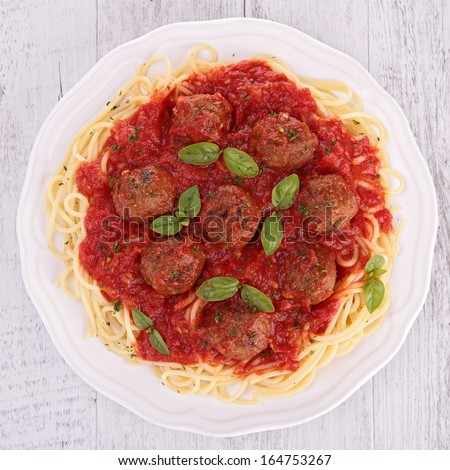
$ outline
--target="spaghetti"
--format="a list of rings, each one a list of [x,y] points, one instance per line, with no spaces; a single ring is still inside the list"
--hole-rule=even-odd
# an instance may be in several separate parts
[[[385,146],[388,136],[384,127],[376,118],[364,112],[361,102],[350,87],[342,83],[310,79],[296,75],[284,64],[273,56],[261,55],[237,64],[219,63],[216,52],[210,45],[200,44],[192,49],[186,62],[174,71],[168,56],[154,56],[138,68],[135,75],[91,122],[74,137],[62,162],[47,187],[46,207],[49,219],[48,245],[53,254],[64,262],[65,268],[57,282],[67,295],[82,301],[87,314],[87,336],[96,336],[111,350],[135,364],[153,364],[163,384],[179,393],[194,395],[211,394],[224,401],[236,403],[255,403],[265,398],[289,395],[305,388],[312,382],[317,371],[338,355],[347,354],[364,337],[376,331],[382,323],[390,301],[388,281],[402,225],[393,230],[391,224],[391,198],[403,190],[404,182],[402,175],[390,168]],[[130,293],[123,302],[120,293],[114,298],[114,285],[107,280],[114,276],[131,276],[136,266],[124,256],[114,265],[117,251],[135,261],[141,254],[135,232],[128,233],[130,245],[125,248],[124,241],[101,245],[103,264],[88,249],[94,224],[115,212],[110,195],[116,172],[132,170],[148,163],[149,155],[159,154],[159,163],[172,168],[177,179],[185,179],[183,189],[195,184],[203,169],[186,170],[186,164],[164,154],[158,146],[169,126],[165,115],[179,97],[219,93],[232,101],[241,98],[243,105],[235,106],[235,120],[243,123],[225,143],[247,150],[249,131],[248,119],[252,119],[253,97],[265,92],[264,87],[273,95],[280,92],[279,107],[271,114],[290,113],[300,116],[319,137],[318,158],[322,167],[306,167],[297,173],[308,180],[308,172],[327,174],[342,170],[344,163],[354,175],[354,192],[359,195],[359,211],[346,232],[352,243],[343,243],[335,237],[327,242],[336,254],[337,278],[331,296],[311,308],[313,314],[302,314],[306,324],[292,323],[288,309],[302,307],[284,299],[274,302],[278,312],[273,326],[285,343],[293,338],[286,331],[286,324],[295,330],[295,348],[288,355],[268,349],[242,361],[225,356],[209,345],[199,352],[190,344],[192,354],[184,356],[178,350],[166,357],[154,353],[146,336],[133,320],[131,311],[134,306]],[[175,314],[180,329],[195,330],[209,303],[197,296],[194,288],[164,304],[166,318]],[[385,271],[379,277],[386,289],[381,305],[371,314],[365,304],[363,290],[367,276],[363,266],[373,254],[383,255]],[[243,250],[224,255],[225,262],[207,270],[208,277],[246,272],[251,261],[241,262]],[[266,209],[275,171],[264,169],[259,176],[255,195]],[[294,205],[283,212],[285,237],[290,233],[288,215],[298,226],[306,212]],[[278,272],[271,275],[269,266],[261,277],[279,295]],[[163,152],[175,154],[187,143],[173,139]],[[225,165],[218,160],[216,167],[222,184],[230,179]],[[250,179],[235,178],[233,184],[250,191],[253,184]],[[156,63],[164,64],[165,72],[161,77],[150,73]],[[230,83],[237,85],[245,79],[246,91],[237,96]],[[261,258],[262,248],[247,248],[255,259]],[[145,313],[152,318],[152,299],[145,303]],[[142,292],[157,299],[158,295],[148,285]],[[148,120],[143,123],[137,112],[145,107]],[[174,327],[157,318],[166,333]],[[151,119],[156,132],[144,131]],[[297,102],[290,101],[294,88],[299,93]],[[121,152],[129,152],[127,141],[134,152],[121,159]],[[396,189],[391,184],[391,178],[399,180]],[[99,275],[100,267],[111,272]],[[220,249],[210,245],[211,254]],[[144,142],[138,149],[133,141]],[[133,162],[131,168],[124,166],[126,161]],[[197,345],[207,343],[198,337]],[[281,171],[278,176],[294,173]],[[294,133],[288,140],[298,138]]]

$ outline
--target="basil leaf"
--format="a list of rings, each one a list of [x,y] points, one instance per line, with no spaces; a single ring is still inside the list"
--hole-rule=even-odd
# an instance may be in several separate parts
[[[215,277],[204,282],[197,291],[196,294],[197,296],[206,301],[218,301],[225,300],[235,295],[238,290],[240,286],[240,282],[236,278],[232,277]]]
[[[160,234],[167,235],[173,235],[177,233],[182,229],[182,225],[179,219],[174,216],[170,215],[165,215],[158,218],[153,221],[150,228],[155,232]]]
[[[272,193],[272,203],[277,209],[282,210],[289,208],[293,203],[296,197],[300,187],[300,183],[298,175],[292,174],[282,180],[273,188]]]
[[[283,228],[282,224],[280,220],[274,212],[264,222],[261,234],[262,245],[267,256],[271,255],[277,251],[281,243],[283,236]]]
[[[164,355],[168,355],[171,353],[170,352],[167,346],[159,332],[155,329],[153,329],[150,334],[150,342],[154,349]]]
[[[207,142],[202,142],[200,143],[192,144],[180,150],[178,154],[182,161],[192,164],[197,165],[207,165],[214,162],[219,158],[220,152],[220,148],[215,144]]]
[[[178,206],[180,211],[184,217],[192,218],[197,216],[201,209],[201,205],[199,189],[197,185],[194,185],[182,193],[179,199]]]
[[[132,314],[133,320],[137,328],[144,329],[149,328],[153,326],[153,321],[147,316],[144,313],[137,309],[132,308]]]
[[[379,268],[378,268],[374,270],[373,273],[374,276],[380,276],[385,273],[387,272],[387,270]]]
[[[263,293],[259,290],[254,287],[248,285],[244,285],[241,291],[241,297],[249,306],[257,311],[262,312],[274,312],[275,309],[270,299]]]
[[[385,290],[384,286],[381,280],[375,277],[370,277],[364,284],[363,289],[363,293],[365,304],[370,314],[380,305],[382,301],[384,296]]]
[[[385,262],[385,260],[383,256],[376,254],[369,259],[369,260],[366,264],[364,269],[367,274],[369,274],[373,272],[377,269],[381,267]]]
[[[258,175],[259,171],[259,168],[255,161],[251,156],[244,152],[235,148],[226,148],[223,152],[223,158],[226,165],[230,172],[238,176],[248,178],[252,178]]]

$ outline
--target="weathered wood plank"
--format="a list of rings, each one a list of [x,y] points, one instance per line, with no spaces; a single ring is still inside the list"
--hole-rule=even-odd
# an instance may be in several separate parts
[[[450,141],[449,91],[450,73],[450,38],[448,26],[450,19],[450,5],[448,1],[433,0],[414,3],[414,7],[407,0],[370,2],[369,68],[371,72],[384,88],[396,98],[408,117],[414,134],[432,172],[437,191],[440,208],[440,227],[435,255],[431,291],[423,311],[398,356],[374,378],[374,444],[376,448],[450,448],[450,403],[449,399],[450,379],[450,306],[449,302],[450,228],[448,209],[450,205],[450,177],[448,148]]]
[[[324,0],[279,0],[275,1],[259,0],[246,0],[246,16],[266,19],[286,24],[295,28],[339,50],[348,54],[365,66],[368,62],[368,2],[351,2],[344,0],[336,0],[332,1]]]
[[[0,199],[1,227],[0,249],[1,257],[0,281],[2,293],[0,314],[3,326],[0,332],[0,448],[91,448],[95,442],[95,392],[83,383],[64,362],[54,347],[26,293],[21,278],[19,257],[14,227],[17,204],[32,144],[41,124],[62,93],[75,83],[95,61],[95,5],[88,0],[81,2],[40,1],[36,2],[2,0],[0,11],[0,167],[2,195]]]
[[[230,17],[244,16],[244,0],[188,0],[184,1],[170,0],[154,0],[150,2],[146,0],[134,1],[132,7],[125,2],[118,2],[114,0],[98,0],[98,54],[99,58],[117,46],[125,42],[138,37],[158,27],[175,22],[207,20]]]

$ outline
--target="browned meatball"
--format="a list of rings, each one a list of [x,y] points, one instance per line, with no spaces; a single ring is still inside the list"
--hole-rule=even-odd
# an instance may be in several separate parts
[[[334,174],[314,177],[310,179],[303,185],[298,197],[298,209],[302,214],[306,216],[305,222],[312,231],[319,232],[328,232],[347,227],[350,221],[358,212],[358,205],[354,194],[344,179],[340,175]]]
[[[173,126],[174,132],[182,138],[186,136],[186,143],[192,143],[208,141],[220,142],[231,125],[233,108],[219,92],[212,95],[200,94],[189,96],[181,96],[177,99],[173,115]]]
[[[227,248],[235,249],[239,249],[245,246],[253,237],[258,227],[260,219],[260,208],[258,202],[244,190],[236,186],[226,185],[218,188],[216,192],[209,193],[203,204],[202,210],[200,214],[201,226],[206,239],[212,242],[224,243]]]
[[[148,283],[158,292],[164,295],[172,295],[186,292],[192,288],[202,272],[205,261],[205,254],[202,246],[187,239],[182,241],[175,238],[169,238],[167,240],[156,242],[149,246],[142,255],[140,268],[143,276]]]
[[[279,282],[283,297],[291,299],[304,300],[312,305],[322,302],[332,294],[334,285],[336,280],[336,268],[335,255],[334,251],[317,244],[311,244],[301,243],[294,246],[289,246],[284,252],[280,253],[280,261]]]
[[[294,170],[299,168],[309,161],[313,157],[318,145],[318,138],[311,132],[306,124],[284,113],[278,115],[274,116],[270,115],[256,122],[252,130],[249,143],[251,150],[258,160],[270,168],[283,168],[287,170]]]
[[[200,336],[223,355],[229,358],[237,360],[244,360],[249,359],[265,349],[269,346],[269,339],[271,332],[271,319],[269,315],[264,313],[250,312],[236,305],[221,302],[209,304],[205,313],[205,322],[203,327],[199,331]]]
[[[117,180],[114,185],[112,191],[112,197],[117,213],[125,218],[136,217],[142,218],[155,217],[163,214],[172,211],[177,193],[177,188],[175,179],[171,173],[162,168],[151,165],[135,169],[131,171],[125,170]]]

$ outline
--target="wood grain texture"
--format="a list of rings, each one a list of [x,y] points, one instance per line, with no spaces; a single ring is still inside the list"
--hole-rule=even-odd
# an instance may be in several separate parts
[[[413,8],[408,0],[358,2],[319,0],[170,0],[98,1],[42,0],[37,1],[0,0],[0,174],[3,193],[0,199],[1,315],[3,327],[0,334],[0,448],[111,448],[188,449],[227,448],[243,449],[450,448],[450,288],[449,191],[450,94],[450,2],[443,0],[416,1]],[[288,24],[356,58],[397,100],[406,113],[414,133],[432,171],[439,198],[440,224],[431,291],[424,309],[400,352],[393,361],[340,407],[313,422],[287,429],[253,434],[235,438],[212,438],[168,430],[150,424],[86,386],[59,357],[24,289],[20,275],[18,249],[14,229],[17,202],[34,138],[45,117],[61,95],[82,77],[95,61],[117,45],[170,22],[241,16],[245,15],[273,20]]]
[[[0,249],[1,257],[0,282],[1,287],[0,374],[0,448],[89,448],[95,445],[96,392],[82,382],[64,362],[54,347],[23,286],[15,230],[15,217],[17,204],[33,141],[42,122],[64,92],[74,84],[95,63],[95,5],[88,1],[79,2],[80,9],[72,2],[31,2],[14,0],[1,3],[0,12],[0,166],[2,196],[0,197],[1,229]],[[77,23],[68,20],[77,17]]]
[[[450,85],[450,45],[448,27],[450,16],[450,5],[448,1],[432,0],[415,3],[414,9],[407,0],[392,2],[386,1],[371,2],[369,40],[369,69],[376,79],[401,105],[408,118],[415,136],[432,172],[438,196],[440,222],[431,289],[423,312],[414,326],[405,345],[395,359],[374,378],[374,447],[379,448],[408,448],[413,444],[415,448],[450,448],[450,305],[449,301],[450,283],[449,275],[450,259],[450,227],[448,211],[450,204],[450,177],[448,148],[450,141],[449,97]]]

